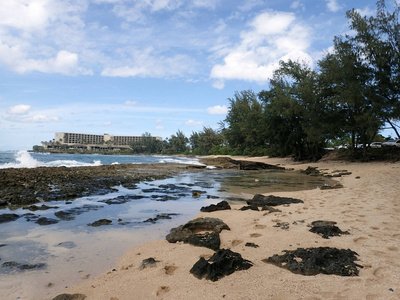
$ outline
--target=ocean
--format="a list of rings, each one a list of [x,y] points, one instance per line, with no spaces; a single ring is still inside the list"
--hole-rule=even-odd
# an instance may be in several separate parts
[[[152,240],[164,239],[171,229],[185,223],[194,218],[202,206],[213,204],[228,198],[239,198],[250,199],[255,193],[282,190],[293,190],[314,188],[324,183],[320,180],[303,175],[282,171],[246,171],[232,170],[226,171],[216,170],[212,168],[196,173],[183,173],[171,178],[140,183],[129,189],[119,186],[115,187],[115,191],[104,195],[92,195],[69,201],[53,201],[36,204],[40,209],[29,207],[0,208],[0,214],[17,214],[16,221],[0,223],[0,281],[1,299],[50,299],[54,296],[63,292],[64,288],[100,274],[116,267],[117,261],[127,250]],[[58,154],[32,153],[26,151],[0,152],[0,169],[13,168],[97,166],[111,164],[165,163],[200,164],[199,159],[184,157],[121,155]],[[98,227],[87,226],[101,219],[110,220],[111,224]],[[54,221],[54,223],[43,225],[39,221],[43,217]],[[22,265],[35,266],[32,268],[21,268]],[[193,191],[201,191],[195,197]]]
[[[19,151],[0,151],[0,169],[5,168],[22,168],[47,167],[53,167],[64,166],[68,167],[87,166],[92,166],[116,164],[165,163],[200,164],[198,160],[194,158],[163,156],[139,155],[111,155],[89,154],[74,154],[52,153],[41,153],[29,152],[25,150]]]

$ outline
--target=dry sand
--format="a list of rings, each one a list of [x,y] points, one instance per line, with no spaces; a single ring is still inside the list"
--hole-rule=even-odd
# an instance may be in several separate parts
[[[92,279],[82,279],[82,284],[65,289],[65,293],[78,293],[85,294],[89,300],[176,299],[400,299],[400,199],[399,195],[400,163],[367,163],[325,162],[301,164],[293,163],[289,159],[251,158],[248,159],[273,164],[280,164],[288,168],[305,169],[309,166],[316,166],[329,172],[336,170],[349,170],[352,174],[336,179],[345,186],[340,189],[324,190],[318,189],[303,191],[273,193],[278,196],[287,196],[303,200],[304,204],[294,204],[279,208],[283,212],[268,214],[264,212],[237,210],[244,205],[232,205],[232,210],[209,213],[200,213],[198,217],[207,216],[220,218],[231,227],[230,231],[221,231],[221,248],[229,248],[254,264],[249,270],[236,272],[215,282],[195,278],[189,271],[200,256],[210,257],[214,251],[181,243],[171,244],[164,240],[151,242],[130,250],[119,260],[117,268]],[[299,247],[324,247],[322,246],[350,249],[359,254],[359,264],[365,266],[360,271],[359,276],[345,277],[329,275],[303,276],[261,261],[275,254],[281,254],[281,250],[294,250]],[[325,220],[336,221],[339,228],[351,234],[324,239],[319,235],[309,232],[308,224],[316,220]],[[140,263],[151,256],[158,261],[156,267],[139,270]],[[275,226],[277,222],[288,222],[290,227],[287,231]],[[257,244],[259,248],[244,247],[247,241]]]

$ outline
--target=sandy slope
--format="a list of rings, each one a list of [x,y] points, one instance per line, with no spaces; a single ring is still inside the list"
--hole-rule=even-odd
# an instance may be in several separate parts
[[[199,214],[199,216],[210,216],[220,218],[231,227],[231,231],[223,231],[221,235],[222,243],[221,248],[230,248],[252,262],[254,266],[248,270],[237,272],[216,282],[197,279],[188,272],[200,256],[211,256],[214,251],[185,244],[169,244],[166,240],[156,241],[131,249],[119,260],[118,268],[91,280],[82,280],[82,284],[65,289],[65,293],[81,293],[87,295],[87,299],[123,300],[128,299],[400,299],[400,199],[399,195],[400,163],[359,163],[325,162],[310,164],[296,164],[286,159],[251,158],[255,160],[304,170],[308,166],[317,166],[330,172],[334,170],[347,170],[353,173],[338,179],[343,185],[343,189],[323,190],[318,189],[306,191],[274,193],[279,196],[287,196],[302,199],[305,204],[295,204],[285,207],[279,207],[283,212],[264,215],[264,212],[248,211],[237,211],[243,205],[233,205],[231,211],[227,211]],[[364,266],[358,277],[343,277],[331,275],[301,276],[261,261],[284,250],[293,250],[299,247],[318,247],[327,246],[353,250],[359,254],[359,264]],[[349,230],[350,235],[325,239],[309,231],[308,224],[316,220],[334,220],[343,231]],[[138,269],[143,259],[154,257],[158,262],[155,268]],[[287,231],[274,226],[278,222],[287,222],[291,225]],[[246,242],[254,242],[259,248],[244,247]]]

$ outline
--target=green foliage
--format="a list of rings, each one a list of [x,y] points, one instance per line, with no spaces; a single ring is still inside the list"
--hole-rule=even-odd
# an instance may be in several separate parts
[[[224,138],[221,134],[210,127],[203,127],[203,131],[199,132],[193,132],[189,139],[192,149],[192,153],[196,155],[221,154],[213,152],[215,151],[219,152],[222,148],[224,143]]]
[[[380,112],[380,117],[392,127],[399,139],[400,137],[394,122],[400,120],[400,25],[399,21],[400,7],[396,2],[394,4],[395,8],[393,12],[389,12],[386,7],[384,0],[377,1],[377,9],[376,16],[361,16],[357,10],[353,9],[347,12],[347,17],[350,21],[350,29],[354,30],[356,34],[352,37],[348,36],[346,38],[357,46],[357,50],[370,67],[372,72],[373,80],[373,92],[377,96],[374,102],[375,109]]]

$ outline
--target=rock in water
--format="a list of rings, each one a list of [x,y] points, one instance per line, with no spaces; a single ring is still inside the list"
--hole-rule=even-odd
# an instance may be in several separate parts
[[[20,216],[16,214],[9,214],[5,213],[7,214],[1,214],[0,217],[0,224],[3,223],[11,222],[17,220]]]
[[[249,205],[255,205],[259,207],[270,206],[275,206],[287,204],[299,203],[303,203],[303,201],[302,200],[288,197],[280,197],[271,195],[267,196],[262,195],[260,194],[256,194],[253,198],[252,200],[247,201],[248,206]]]
[[[199,279],[206,278],[207,280],[216,281],[223,277],[231,274],[236,271],[249,269],[253,265],[250,261],[243,259],[241,255],[232,251],[228,249],[221,249],[216,252],[207,262],[203,257],[197,262],[195,264],[190,271],[195,277]]]
[[[101,219],[99,220],[98,220],[92,223],[87,224],[88,226],[97,227],[105,225],[109,225],[113,222],[111,220],[105,219]]]
[[[230,210],[231,208],[227,201],[222,201],[216,204],[212,204],[208,206],[204,207],[203,207],[199,210],[202,212],[210,212],[222,210]]]
[[[317,248],[299,248],[293,251],[284,250],[285,254],[281,255],[276,254],[266,259],[262,260],[264,262],[273,264],[279,267],[287,269],[292,272],[298,274],[307,275],[307,276],[319,274],[331,274],[343,276],[358,276],[359,270],[356,268],[362,268],[362,266],[355,263],[354,261],[358,260],[357,253],[349,249],[340,249],[328,247],[321,247]]]

